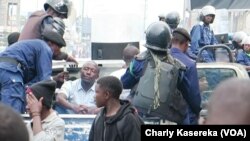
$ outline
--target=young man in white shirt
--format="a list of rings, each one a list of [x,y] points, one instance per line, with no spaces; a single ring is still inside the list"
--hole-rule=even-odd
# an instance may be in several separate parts
[[[27,88],[26,94],[26,98],[27,104],[26,108],[32,119],[32,122],[27,125],[28,133],[29,131],[30,141],[63,141],[64,139],[64,135],[65,125],[64,121],[60,118],[52,108],[52,103],[54,95],[55,95],[56,83],[54,80],[45,80],[40,82],[39,82],[32,85],[31,87]]]

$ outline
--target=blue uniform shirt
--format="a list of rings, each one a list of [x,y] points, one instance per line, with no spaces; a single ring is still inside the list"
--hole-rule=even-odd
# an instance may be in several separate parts
[[[201,24],[195,25],[192,29],[190,34],[191,36],[191,49],[193,53],[197,55],[199,51],[200,48],[207,45],[212,45],[217,44],[217,41],[214,35],[213,31],[210,27],[209,25],[206,25],[202,23]],[[210,62],[215,61],[214,57],[212,53],[213,52],[208,51],[204,51],[203,55],[202,55],[204,59],[206,62]]]
[[[139,80],[142,75],[144,66],[146,62],[145,60],[139,60],[133,59],[131,63],[129,68],[127,69],[125,73],[121,78],[121,80],[123,84],[124,89],[132,89],[139,81]]]
[[[200,101],[199,88],[198,84],[194,84],[192,88],[197,89],[195,90],[189,90],[191,89],[190,85],[190,81],[188,80],[187,76],[184,75],[182,79],[178,84],[177,87],[182,93],[184,97],[188,102],[188,103],[194,112],[193,113],[199,114],[200,108]],[[134,59],[131,63],[130,67],[128,68],[126,72],[121,78],[121,80],[125,89],[131,89],[138,83],[140,78],[143,74],[144,65],[146,64],[146,60],[138,60]],[[194,67],[191,67],[190,71],[193,73],[194,70],[191,69]],[[189,120],[188,122],[183,121],[186,122],[183,124],[189,124]],[[194,92],[194,94],[188,94],[192,92]],[[197,71],[196,70],[196,75],[197,75]],[[190,60],[190,58],[187,59]],[[190,116],[188,115],[187,115],[188,117]],[[195,65],[194,66],[195,68]],[[196,96],[193,96],[194,95]]]
[[[18,68],[5,62],[0,62],[0,68],[5,69],[12,72],[21,71],[25,78],[24,79],[28,81],[24,83],[26,83],[30,84],[44,80],[50,79],[50,77],[52,73],[52,54],[53,54],[51,49],[44,41],[37,39],[33,39],[35,40],[26,40],[20,41],[14,44],[7,48],[4,52],[0,53],[0,57],[8,57],[16,59],[19,62],[24,66],[25,70],[18,70]]]
[[[243,52],[239,52],[236,59],[237,61],[237,63],[239,63],[243,65],[250,66],[250,56],[247,55],[246,52],[242,51]]]
[[[52,71],[52,50],[45,42],[41,40],[36,39],[34,40],[24,40],[16,43],[7,48],[6,50],[0,53],[0,57],[6,58],[10,58],[14,59],[19,62],[20,66],[10,61],[9,62],[3,59],[0,62],[0,86],[1,84],[0,91],[0,98],[1,102],[5,104],[10,106],[18,112],[23,113],[25,112],[26,101],[25,98],[25,88],[24,84],[29,85],[38,81],[50,79]]]
[[[188,79],[189,83],[190,83],[188,86],[190,91],[187,93],[183,93],[183,95],[191,109],[193,113],[199,114],[201,102],[201,97],[199,89],[199,83],[197,71],[196,65],[195,61],[191,60],[188,56],[179,49],[174,47],[172,47],[171,50],[171,55],[175,58],[182,62],[182,63],[186,65],[187,70],[184,73],[184,78]]]

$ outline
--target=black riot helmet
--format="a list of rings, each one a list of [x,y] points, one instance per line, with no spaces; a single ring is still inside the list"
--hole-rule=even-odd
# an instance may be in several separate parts
[[[171,39],[171,32],[169,26],[164,22],[159,21],[159,22],[152,23],[147,29],[146,32],[146,42],[145,47],[152,50],[157,51],[167,51],[168,46],[169,47]]]
[[[50,7],[57,12],[63,15],[65,16],[63,17],[67,18],[69,15],[69,13],[71,9],[71,2],[70,2],[67,0],[47,0],[47,1],[44,5],[45,12],[49,7]]]
[[[178,12],[172,11],[174,12],[171,12],[166,15],[165,22],[169,25],[171,29],[173,29],[177,28],[177,27],[180,22],[180,16]]]
[[[58,33],[62,36],[64,35],[65,27],[65,25],[62,19],[57,17],[54,17],[53,19],[52,28],[53,26],[53,31],[57,32]]]

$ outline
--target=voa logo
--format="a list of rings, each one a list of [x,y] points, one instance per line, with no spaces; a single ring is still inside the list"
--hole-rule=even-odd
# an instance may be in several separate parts
[[[223,134],[226,136],[244,136],[244,130],[242,129],[237,129],[239,130],[233,129],[222,129],[221,133],[222,131],[222,135]]]

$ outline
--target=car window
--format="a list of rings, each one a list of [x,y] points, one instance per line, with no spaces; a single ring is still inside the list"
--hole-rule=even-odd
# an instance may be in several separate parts
[[[199,80],[200,92],[202,99],[203,102],[208,100],[216,86],[221,82],[225,80],[233,77],[237,77],[236,71],[232,69],[222,68],[198,68],[198,74]]]

